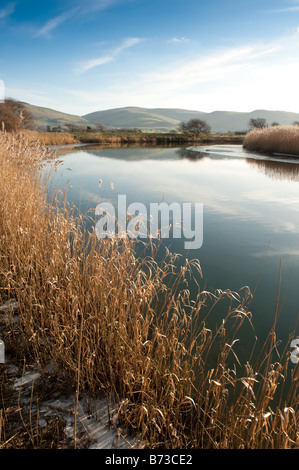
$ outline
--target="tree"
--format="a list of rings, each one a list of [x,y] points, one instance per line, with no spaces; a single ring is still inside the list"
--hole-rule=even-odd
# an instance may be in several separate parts
[[[277,122],[275,121],[271,123],[272,128],[273,126],[277,126],[281,125]]]
[[[262,118],[251,118],[249,121],[248,125],[250,129],[258,128],[259,129],[265,128],[267,127],[267,123],[266,119]]]
[[[299,126],[299,121],[294,121],[293,124],[295,126]]]
[[[82,126],[70,123],[68,123],[64,125],[68,128],[69,132],[83,132],[87,129],[83,126]]]
[[[34,122],[33,117],[31,113],[24,104],[11,98],[6,98],[3,103],[0,103],[0,123],[2,123],[2,127],[9,132],[19,130],[23,128],[28,128],[32,129]]]
[[[180,126],[179,127],[180,132],[185,133],[189,133],[194,134],[197,138],[201,133],[206,134],[210,134],[211,132],[211,128],[206,121],[200,119],[196,119],[194,118],[186,122],[181,122]]]
[[[94,124],[97,131],[102,132],[106,131],[107,130],[106,126],[102,125],[104,124],[98,123],[96,123]]]

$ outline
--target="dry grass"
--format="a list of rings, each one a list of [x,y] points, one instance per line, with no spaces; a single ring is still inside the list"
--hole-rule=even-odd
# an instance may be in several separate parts
[[[279,153],[295,155],[299,155],[299,126],[285,126],[281,125],[279,126],[274,126],[261,129],[254,129],[245,136],[243,143],[244,148],[250,150],[261,151],[267,153]]]
[[[76,137],[69,133],[65,132],[42,132],[27,130],[23,132],[25,132],[31,144],[39,143],[42,145],[64,145],[75,144],[80,142]]]
[[[86,391],[93,396],[100,394],[115,398],[119,403],[119,417],[122,424],[139,434],[149,448],[291,448],[298,441],[298,371],[290,361],[289,343],[278,357],[275,322],[258,362],[251,364],[250,356],[244,367],[234,353],[239,328],[251,324],[251,315],[247,308],[252,296],[247,288],[237,294],[229,291],[205,292],[199,288],[196,299],[189,298],[188,281],[200,279],[201,272],[198,260],[187,260],[182,268],[176,263],[176,255],[169,254],[162,262],[156,262],[154,255],[142,258],[137,258],[134,240],[98,240],[93,231],[89,234],[85,228],[86,217],[93,219],[92,213],[75,217],[65,204],[65,195],[58,193],[52,195],[49,204],[48,179],[41,181],[40,162],[48,156],[46,150],[28,140],[28,134],[11,135],[1,132],[0,137],[0,164],[2,180],[0,187],[0,255],[0,299],[2,303],[11,297],[20,303],[18,324],[11,321],[5,332],[6,347],[17,356],[30,358],[43,369],[49,363],[56,366],[57,380],[71,384],[78,395]],[[219,327],[207,328],[207,321],[215,306],[221,307],[223,301],[223,321]],[[0,437],[4,439],[6,422],[0,414]]]

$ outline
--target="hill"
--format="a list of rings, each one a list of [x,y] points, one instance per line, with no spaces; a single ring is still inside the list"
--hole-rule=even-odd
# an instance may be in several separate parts
[[[92,123],[100,123],[106,126],[138,128],[144,130],[168,131],[176,129],[182,121],[187,121],[192,118],[197,118],[205,120],[211,127],[213,132],[239,132],[248,130],[248,123],[250,119],[260,117],[266,119],[268,123],[277,122],[281,124],[291,124],[295,121],[299,120],[299,114],[295,113],[280,111],[257,110],[250,112],[240,112],[216,111],[209,113],[194,110],[153,108],[153,109],[133,107],[126,107],[94,112],[82,116]]]
[[[51,128],[61,126],[62,129],[67,129],[68,124],[86,129],[87,126],[93,127],[97,122],[109,128],[137,128],[149,132],[153,131],[160,132],[167,132],[176,130],[182,121],[187,121],[193,118],[203,119],[211,126],[212,132],[246,132],[248,129],[248,123],[251,118],[265,118],[268,124],[275,122],[282,124],[291,124],[295,121],[299,121],[299,113],[280,111],[258,110],[250,112],[216,111],[209,113],[193,110],[165,108],[152,108],[130,107],[118,108],[93,112],[82,116],[78,116],[64,113],[51,109],[24,103],[28,110],[32,113],[38,129],[43,130],[47,129],[47,125]]]
[[[205,115],[205,113],[201,113],[197,111],[191,111],[176,109],[152,109],[133,107],[127,107],[89,113],[83,117],[92,123],[100,123],[108,127],[127,128],[138,128],[145,131],[152,131],[150,130],[165,132],[176,129],[182,120],[188,120],[194,117]]]
[[[91,124],[85,118],[80,116],[63,113],[55,110],[43,107],[32,105],[27,103],[23,103],[25,106],[32,114],[37,127],[40,130],[46,130],[49,125],[51,129],[59,126],[64,129],[69,124],[77,126],[81,126],[85,127]]]

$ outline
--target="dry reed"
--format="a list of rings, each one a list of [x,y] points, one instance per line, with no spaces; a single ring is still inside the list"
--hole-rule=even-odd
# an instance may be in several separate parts
[[[66,145],[75,144],[80,142],[75,136],[69,133],[65,132],[43,132],[28,130],[24,131],[31,144],[39,143],[42,145]]]
[[[291,448],[298,441],[298,370],[290,361],[288,345],[277,357],[278,343],[275,336],[275,321],[259,361],[240,364],[235,352],[237,335],[244,322],[251,325],[251,314],[248,309],[251,295],[247,287],[238,294],[228,291],[205,292],[199,288],[195,300],[190,297],[188,282],[198,282],[202,273],[198,260],[186,260],[182,267],[177,264],[175,255],[170,253],[159,264],[153,256],[137,257],[135,240],[98,240],[93,231],[87,232],[85,222],[94,218],[92,213],[75,215],[67,207],[64,195],[56,192],[49,199],[48,180],[41,178],[40,163],[50,156],[39,143],[33,144],[25,133],[12,135],[2,132],[0,136],[0,164],[2,181],[0,187],[0,215],[1,259],[0,264],[1,302],[14,297],[19,303],[19,323],[11,322],[4,337],[8,349],[23,357],[27,355],[43,369],[49,363],[56,368],[57,380],[71,383],[78,394],[86,391],[95,397],[100,393],[119,402],[119,418],[121,423],[134,432],[151,448]],[[220,326],[208,329],[207,321],[215,306],[221,305],[226,298],[230,303]],[[0,436],[5,435],[1,422],[0,414]],[[286,390],[286,383],[290,374],[292,381]]]
[[[243,143],[244,148],[250,150],[259,151],[267,153],[278,153],[295,155],[299,155],[299,126],[295,126],[280,125],[278,126],[274,126],[261,129],[254,129],[245,136]]]

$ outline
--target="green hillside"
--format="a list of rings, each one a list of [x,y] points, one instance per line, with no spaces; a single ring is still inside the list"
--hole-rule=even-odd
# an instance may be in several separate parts
[[[32,105],[27,103],[23,103],[26,107],[32,114],[36,125],[39,130],[46,130],[49,125],[51,129],[59,126],[64,129],[66,128],[67,124],[71,124],[77,126],[81,126],[85,127],[91,124],[83,117],[64,113],[51,109]]]
[[[290,112],[262,110],[257,110],[250,112],[216,111],[209,113],[193,110],[162,108],[155,108],[125,107],[93,112],[82,116],[78,116],[64,113],[51,109],[24,103],[33,116],[39,130],[45,130],[49,125],[51,129],[59,126],[63,129],[67,130],[67,125],[69,124],[86,129],[87,126],[94,127],[94,124],[98,123],[110,128],[137,128],[145,131],[168,132],[177,129],[180,123],[195,118],[203,119],[211,126],[212,132],[240,132],[248,130],[248,123],[251,118],[265,118],[269,126],[274,122],[281,124],[291,124],[295,121],[299,121],[299,114]]]
[[[174,129],[178,126],[178,120],[170,115],[163,114],[157,111],[144,108],[130,107],[120,108],[103,111],[99,111],[88,114],[83,117],[92,123],[100,123],[108,127],[125,128],[138,128],[144,130],[152,130],[167,131]]]
[[[83,116],[92,123],[100,123],[106,126],[139,128],[145,130],[169,131],[177,128],[182,121],[187,121],[193,118],[197,118],[205,120],[211,127],[213,132],[225,132],[244,131],[248,130],[248,123],[250,119],[260,117],[266,119],[269,125],[276,121],[281,124],[291,124],[295,121],[299,121],[299,114],[290,112],[279,111],[257,110],[248,113],[244,112],[216,111],[208,113],[193,110],[158,108],[149,109],[145,108],[129,107],[94,112]]]

